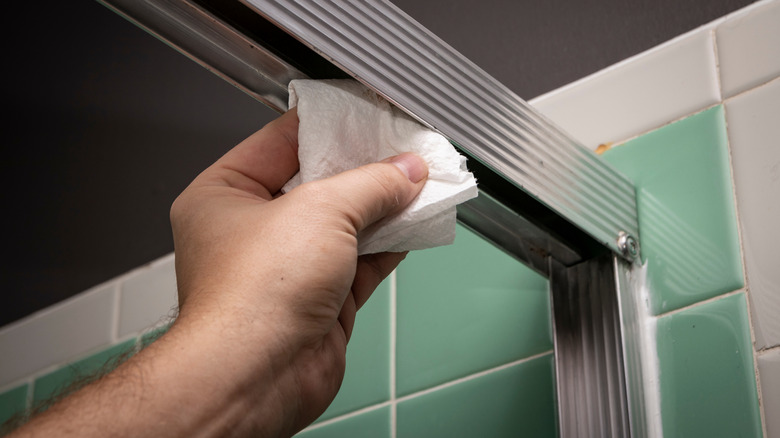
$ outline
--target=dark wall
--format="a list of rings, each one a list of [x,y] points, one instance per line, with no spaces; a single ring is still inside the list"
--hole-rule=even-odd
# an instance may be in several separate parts
[[[232,146],[271,119],[274,113],[96,2],[88,0],[68,1],[19,2],[4,17],[3,129],[2,200],[5,233],[0,270],[0,327],[172,251],[168,211],[171,202],[195,175]],[[549,91],[651,47],[748,4],[749,0],[640,0],[541,1],[399,0],[395,3],[526,99]]]

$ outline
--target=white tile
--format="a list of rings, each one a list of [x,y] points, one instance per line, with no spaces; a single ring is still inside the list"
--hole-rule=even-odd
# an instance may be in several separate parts
[[[758,356],[758,365],[761,384],[762,402],[767,434],[766,438],[780,438],[780,402],[780,348]]]
[[[81,294],[3,328],[0,332],[0,387],[12,381],[29,375],[47,367],[72,359],[100,346],[107,345],[112,341],[111,332],[114,325],[114,304],[117,297],[115,284],[109,284]]]
[[[738,208],[741,226],[748,287],[753,311],[753,320],[757,349],[780,345],[780,266],[778,252],[780,245],[780,78],[770,83],[728,100],[726,104],[726,111]]]
[[[724,98],[730,97],[780,76],[780,0],[766,1],[730,16],[717,28],[716,34],[721,80]]]
[[[118,336],[120,338],[132,333],[138,332],[165,321],[177,304],[177,292],[173,257],[169,256],[139,270],[126,278],[122,283],[120,297]]]
[[[591,149],[595,149],[600,143],[619,142],[656,128],[676,119],[695,112],[720,101],[715,63],[715,56],[711,27],[705,27],[677,38],[657,47],[574,83],[530,101],[533,106]]]

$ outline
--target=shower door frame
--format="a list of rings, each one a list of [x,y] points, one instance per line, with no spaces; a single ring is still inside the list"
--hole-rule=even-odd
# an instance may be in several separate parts
[[[469,167],[479,181],[480,196],[457,207],[459,222],[550,280],[554,340],[560,436],[648,436],[647,405],[643,375],[640,297],[633,276],[639,259],[636,201],[632,183],[567,135],[513,93],[385,0],[300,1],[288,0],[246,0],[229,2],[212,0],[101,0],[105,5],[243,91],[277,111],[287,110],[287,85],[292,79],[356,78],[413,117],[446,136],[460,152],[469,157]]]

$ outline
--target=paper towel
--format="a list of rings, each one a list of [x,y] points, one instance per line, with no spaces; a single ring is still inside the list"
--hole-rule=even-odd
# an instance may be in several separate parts
[[[422,125],[355,80],[294,80],[289,85],[289,108],[297,107],[299,122],[299,154],[300,171],[282,188],[285,193],[300,184],[322,179],[365,164],[373,163],[404,152],[413,152],[421,156],[428,165],[428,179],[419,195],[402,211],[365,230],[358,237],[358,253],[397,252],[429,248],[453,243],[455,237],[456,205],[477,196],[476,180],[466,167],[466,161],[442,135]]]

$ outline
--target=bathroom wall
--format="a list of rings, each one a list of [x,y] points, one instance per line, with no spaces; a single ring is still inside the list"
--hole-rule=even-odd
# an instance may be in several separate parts
[[[780,246],[780,206],[780,25],[780,0],[765,0],[530,102],[590,148],[608,149],[602,156],[636,182],[643,256],[649,272],[648,323],[656,328],[655,344],[660,417],[656,419],[664,436],[780,436],[780,419],[768,414],[780,410],[780,280],[774,248]],[[347,373],[341,392],[323,417],[300,435],[308,438],[356,436],[387,437],[444,436],[553,436],[557,435],[547,281],[460,227],[455,245],[412,253],[360,312],[348,353]],[[172,256],[168,256],[0,329],[0,421],[44,399],[78,375],[99,368],[106,358],[133,351],[165,325],[176,303]]]
[[[780,1],[762,1],[533,101],[535,106],[591,148],[609,149],[602,156],[636,183],[643,260],[647,264],[649,325],[655,326],[660,409],[659,427],[664,436],[757,436],[780,437],[780,421],[774,413],[780,408],[780,277],[777,269],[780,259],[773,249],[780,245],[780,206],[780,25]]]

